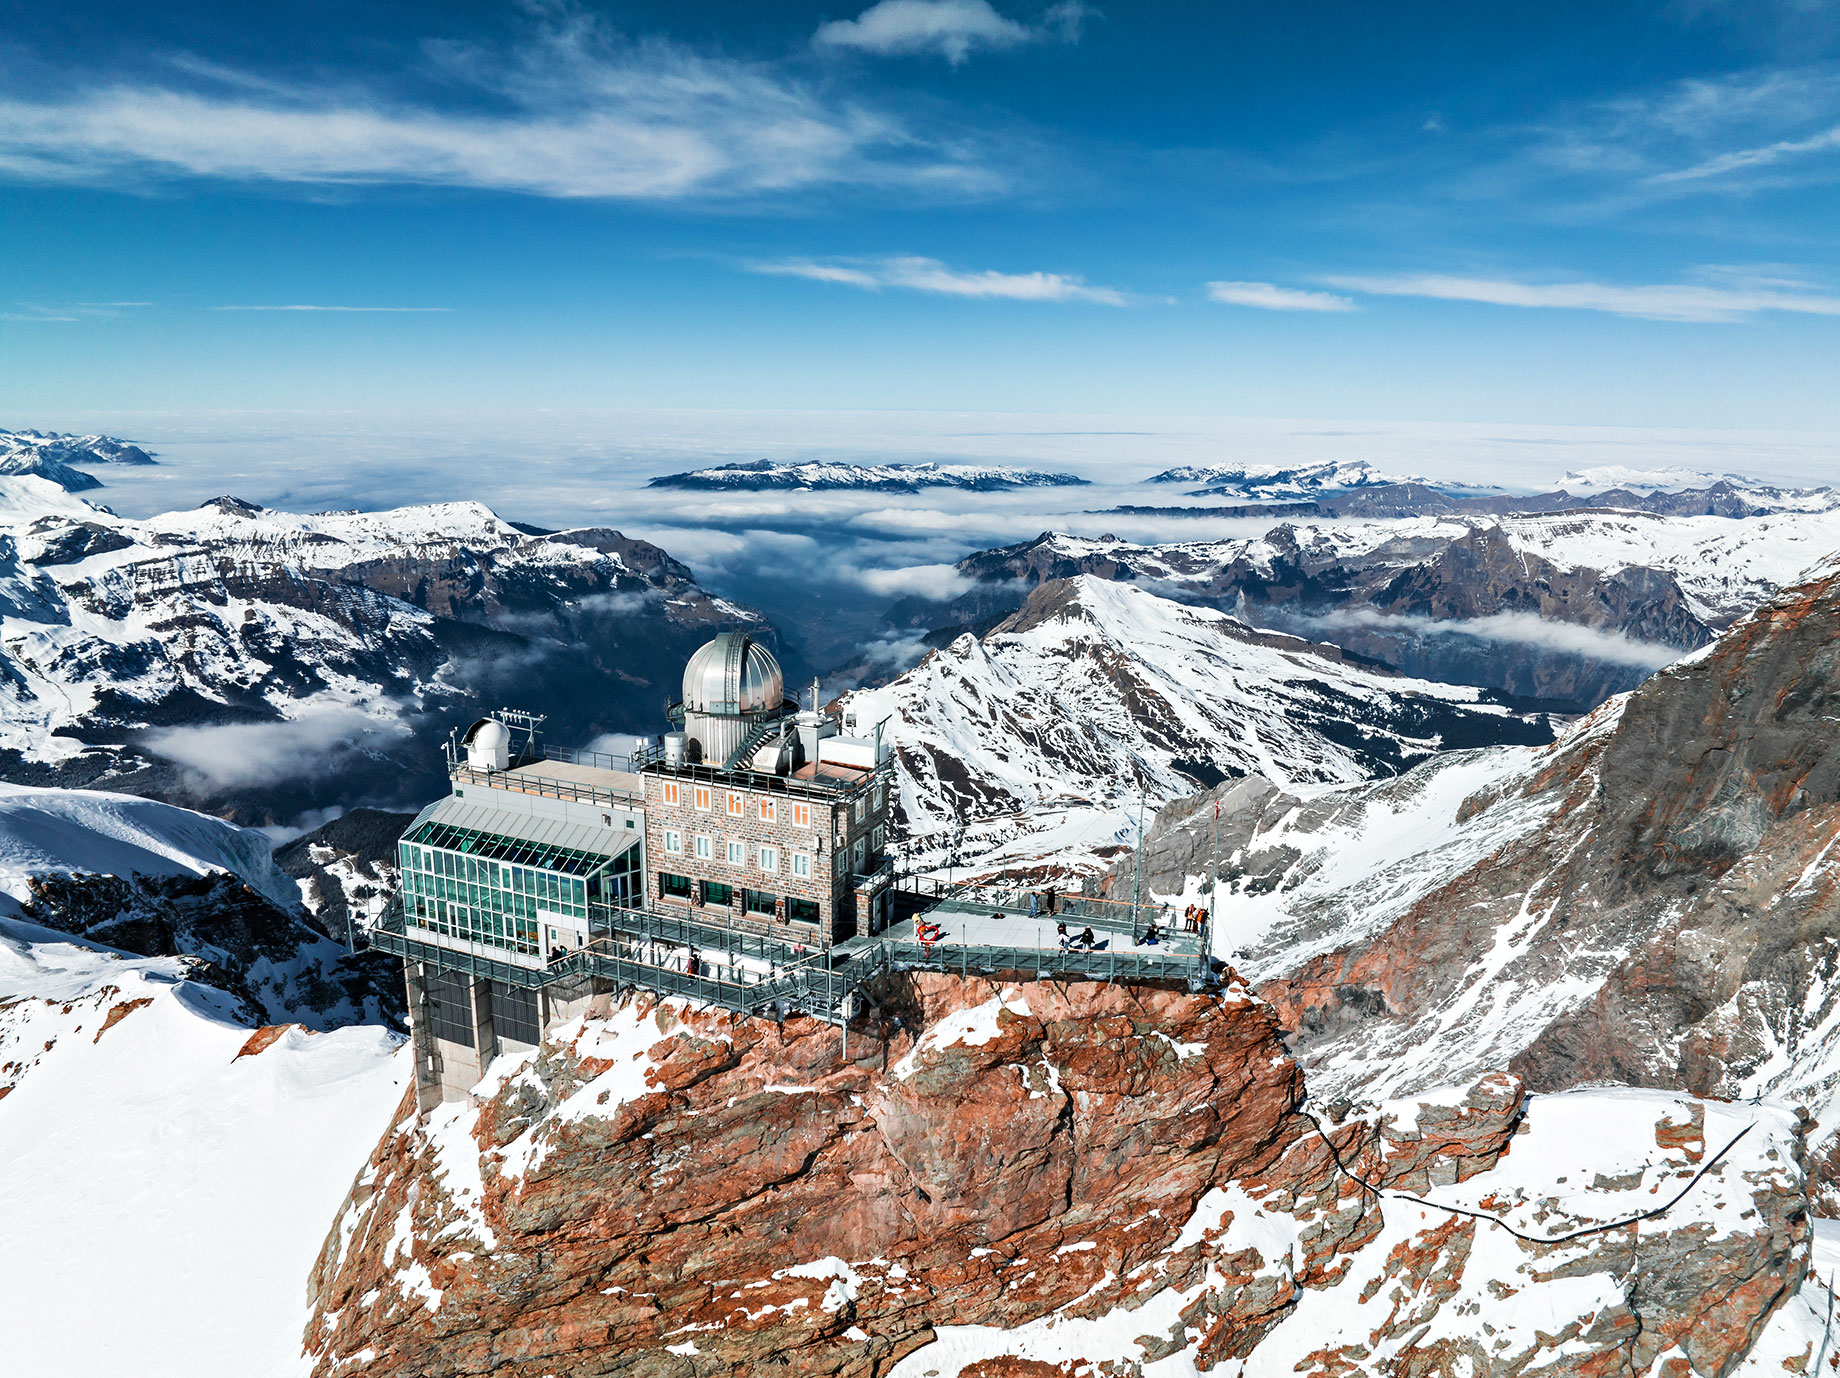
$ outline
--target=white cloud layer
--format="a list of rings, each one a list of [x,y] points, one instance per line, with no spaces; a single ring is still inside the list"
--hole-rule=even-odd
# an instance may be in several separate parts
[[[1076,42],[1088,7],[1074,0],[1052,6],[1037,24],[1025,24],[998,13],[987,0],[880,0],[855,18],[822,23],[812,39],[818,48],[847,48],[884,56],[938,53],[954,66],[964,61],[975,48],[1002,49],[1051,38]]]
[[[1734,322],[1766,311],[1829,316],[1840,315],[1840,297],[1764,283],[1729,286],[1690,283],[1643,285],[1618,285],[1585,281],[1536,283],[1435,274],[1411,274],[1392,276],[1338,276],[1324,279],[1332,286],[1364,293],[1475,302],[1512,307],[1587,310],[1633,317],[1680,322]]]
[[[591,17],[572,16],[547,26],[511,52],[450,43],[424,45],[444,99],[405,99],[382,77],[335,87],[284,82],[189,62],[170,63],[170,80],[133,79],[80,84],[61,96],[37,95],[15,83],[0,99],[0,176],[35,181],[121,184],[124,179],[182,177],[324,185],[415,184],[494,189],[553,197],[666,199],[760,194],[842,184],[936,188],[961,194],[997,185],[961,137],[936,146],[892,116],[814,91],[756,64],[703,56],[666,42],[627,43]]]
[[[1007,273],[991,270],[973,271],[954,269],[936,259],[906,256],[828,261],[788,260],[749,265],[752,272],[777,276],[788,276],[867,289],[898,288],[953,296],[1031,301],[1078,301],[1118,306],[1126,304],[1124,294],[1113,288],[1086,284],[1081,277],[1048,272]]]
[[[1593,660],[1654,670],[1671,663],[1686,653],[1672,646],[1638,640],[1617,632],[1542,617],[1534,613],[1504,612],[1474,618],[1436,619],[1414,614],[1395,615],[1368,608],[1353,608],[1293,619],[1332,636],[1340,628],[1427,637],[1460,637],[1473,640],[1526,645],[1561,654],[1575,655]]]
[[[312,709],[296,718],[272,721],[164,728],[148,733],[143,741],[150,751],[181,766],[211,786],[244,788],[332,777],[349,765],[353,754],[390,749],[410,734],[410,726],[396,715],[397,705],[386,704],[384,713],[370,713],[350,705],[329,705]]]
[[[859,572],[858,580],[866,590],[879,596],[896,597],[915,597],[931,601],[948,601],[973,588],[975,581],[962,574],[950,562],[889,569],[866,569]]]
[[[1219,303],[1279,311],[1344,312],[1355,310],[1355,305],[1350,298],[1332,293],[1288,288],[1265,282],[1233,281],[1214,281],[1207,284],[1208,299]]]

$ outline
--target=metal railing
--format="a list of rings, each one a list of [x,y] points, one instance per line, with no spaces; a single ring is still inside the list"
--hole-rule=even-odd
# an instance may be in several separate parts
[[[510,792],[629,809],[643,809],[644,797],[635,792],[551,777],[522,768],[502,772],[479,770],[462,762],[449,765],[449,776],[455,784],[473,784]]]
[[[1165,981],[1202,989],[1215,979],[1205,941],[1195,953],[1122,951],[1101,949],[935,944],[883,936],[848,955],[739,928],[643,910],[599,908],[599,918],[611,930],[534,968],[451,948],[409,933],[399,902],[372,929],[372,944],[413,961],[529,989],[589,977],[695,999],[746,1015],[803,1013],[835,1023],[847,1023],[847,995],[884,970],[918,969],[985,975],[1005,972],[1131,982]],[[1106,924],[1108,933],[1130,932],[1128,919],[1122,927]],[[766,965],[750,972],[738,958]],[[725,962],[710,962],[713,953],[727,957]]]

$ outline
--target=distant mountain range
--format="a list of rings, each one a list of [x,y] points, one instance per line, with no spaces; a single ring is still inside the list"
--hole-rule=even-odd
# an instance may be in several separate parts
[[[98,434],[80,436],[28,429],[19,431],[0,430],[0,476],[36,476],[52,481],[71,493],[102,487],[101,481],[75,465],[87,464],[153,465],[156,461],[150,452],[117,438]]]
[[[1386,474],[1363,461],[1329,461],[1297,466],[1178,466],[1153,475],[1145,482],[1157,484],[1196,484],[1190,496],[1235,496],[1246,501],[1269,502],[1305,501],[1364,488],[1405,485],[1436,487],[1430,479]],[[1450,490],[1474,493],[1478,489],[1457,487]]]
[[[1071,474],[1005,466],[925,463],[866,465],[826,462],[783,463],[761,460],[747,463],[736,463],[652,478],[648,487],[699,490],[751,491],[793,490],[798,491],[854,490],[889,493],[915,493],[932,487],[978,491],[996,491],[1034,487],[1081,486],[1090,481]]]
[[[368,513],[288,514],[230,498],[144,520],[126,519],[73,497],[41,476],[0,479],[0,779],[39,785],[90,785],[154,794],[259,824],[284,823],[330,802],[414,804],[443,786],[435,743],[453,721],[508,701],[548,713],[558,742],[658,723],[689,653],[718,628],[744,625],[771,636],[759,615],[710,595],[662,549],[602,527],[555,533],[511,525],[478,503],[452,503]]]

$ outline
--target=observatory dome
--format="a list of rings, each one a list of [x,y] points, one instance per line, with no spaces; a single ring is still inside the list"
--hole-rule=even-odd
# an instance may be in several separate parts
[[[462,740],[468,759],[468,765],[477,770],[500,771],[508,768],[510,755],[511,735],[506,725],[497,719],[488,717],[476,721],[468,730]]]
[[[782,671],[774,655],[745,632],[728,632],[718,635],[695,652],[687,663],[683,680],[683,707],[685,712],[727,716],[778,711],[785,699]]]

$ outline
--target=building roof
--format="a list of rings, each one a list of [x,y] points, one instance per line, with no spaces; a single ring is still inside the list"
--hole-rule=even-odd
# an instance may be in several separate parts
[[[424,809],[404,836],[406,842],[455,850],[567,874],[588,874],[639,842],[640,834],[636,829],[603,827],[497,808],[463,798],[448,797]]]

